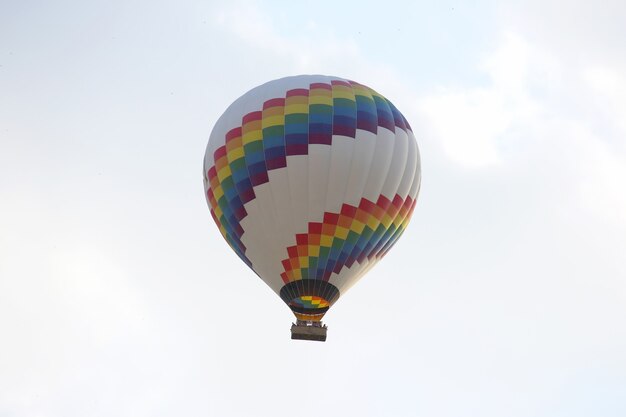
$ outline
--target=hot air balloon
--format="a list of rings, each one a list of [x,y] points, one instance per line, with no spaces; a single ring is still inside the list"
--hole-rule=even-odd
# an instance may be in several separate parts
[[[291,328],[292,339],[326,341],[327,327],[320,321],[334,303],[390,250],[405,230],[413,212],[421,181],[419,150],[409,123],[392,103],[374,90],[356,82],[332,76],[302,75],[274,80],[250,90],[229,106],[212,130],[204,159],[204,189],[212,217],[224,238],[233,251],[287,304],[297,319]]]

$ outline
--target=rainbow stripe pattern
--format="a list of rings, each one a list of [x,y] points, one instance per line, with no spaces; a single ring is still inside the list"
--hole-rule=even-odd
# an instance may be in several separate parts
[[[294,89],[287,91],[285,96],[265,101],[261,110],[251,112],[243,116],[241,124],[226,133],[224,145],[216,149],[213,156],[215,163],[206,173],[208,185],[207,196],[213,218],[224,238],[239,257],[251,268],[253,263],[246,257],[246,248],[241,239],[244,232],[240,223],[247,215],[244,205],[255,198],[254,187],[269,181],[268,171],[286,167],[288,155],[307,155],[309,144],[322,144],[331,145],[333,134],[355,138],[357,129],[365,130],[376,134],[379,128],[411,130],[409,124],[393,104],[370,88],[351,81],[333,80],[329,83],[311,83],[308,89]],[[329,250],[328,258],[335,266],[351,260],[371,255],[375,248],[369,248],[364,236],[355,239],[353,234],[343,235],[345,226],[334,225],[338,241],[348,239],[349,245],[355,244],[349,254],[342,249],[334,261]],[[285,269],[286,279],[295,279],[303,274],[318,277],[319,254],[312,248],[310,255],[293,257],[289,255],[289,269]],[[376,216],[388,209],[399,211],[396,205],[384,203],[385,209],[368,202],[363,206],[371,209]],[[382,221],[363,231],[375,235],[389,233],[387,228],[384,233],[379,230],[381,223],[400,228],[394,222]],[[328,279],[326,266],[320,277]],[[320,235],[326,244],[331,235]],[[313,262],[316,257],[315,268],[309,267],[308,262]]]
[[[355,262],[362,263],[365,259],[380,258],[393,246],[406,227],[415,206],[415,201],[408,196],[404,201],[397,194],[392,201],[381,195],[376,203],[361,198],[358,208],[344,203],[340,213],[325,213],[322,223],[310,222],[308,226],[308,233],[296,235],[297,244],[287,249],[288,258],[282,261],[284,272],[280,275],[286,284],[298,280],[314,279],[328,281],[332,273],[339,273],[344,266],[351,267]]]

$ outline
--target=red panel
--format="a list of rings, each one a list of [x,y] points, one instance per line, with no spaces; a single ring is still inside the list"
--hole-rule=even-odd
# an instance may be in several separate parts
[[[285,99],[283,98],[276,98],[265,101],[263,105],[263,109],[266,109],[274,107],[283,107],[285,104]]]
[[[257,111],[249,113],[242,118],[242,124],[245,124],[253,121],[257,121],[262,119],[262,112],[260,111]]]
[[[299,96],[308,96],[309,94],[309,90],[305,89],[295,89],[287,91],[286,96],[286,97]]]
[[[330,84],[322,83],[314,83],[310,84],[310,89],[319,89],[332,90],[332,88]]]
[[[339,215],[334,213],[325,213],[324,216],[324,222],[325,224],[329,224],[336,225],[339,217]]]
[[[362,199],[360,203],[359,208],[363,210],[369,214],[371,214],[374,212],[374,208],[375,206],[373,203],[366,199]]]
[[[341,80],[332,80],[331,83],[333,85],[338,85],[345,86],[351,88],[350,82],[349,84],[348,82]]]
[[[226,142],[238,137],[241,137],[242,133],[241,127],[236,127],[238,128],[231,129],[226,135]]]
[[[399,208],[402,206],[403,202],[402,198],[397,194],[396,194],[393,200],[392,204],[397,207]]]
[[[266,160],[266,164],[267,170],[272,170],[282,168],[287,166],[286,161],[286,157],[282,156],[280,156],[270,160]]]
[[[216,161],[220,158],[226,156],[227,152],[227,150],[225,146],[220,146],[214,153],[214,158]]]
[[[288,254],[290,258],[294,258],[298,257],[297,247],[296,246],[292,246],[287,249]]]
[[[341,214],[352,218],[355,216],[357,209],[356,207],[347,204],[343,204],[341,208]]]
[[[322,232],[322,223],[309,223],[309,230],[308,230],[310,234],[321,234]]]
[[[391,201],[381,194],[378,199],[377,204],[380,207],[384,210],[385,210],[390,206],[391,202]]]

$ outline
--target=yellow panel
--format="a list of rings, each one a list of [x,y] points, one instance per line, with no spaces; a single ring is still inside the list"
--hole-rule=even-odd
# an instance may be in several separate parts
[[[365,226],[365,224],[355,219],[354,219],[351,225],[351,230],[355,232],[361,234]]]
[[[302,296],[301,299],[303,300],[310,301],[312,300],[312,296]]]
[[[367,222],[368,228],[369,226],[372,230],[376,230],[376,229],[380,223],[375,217],[370,215],[370,216]]]
[[[332,236],[322,235],[321,234],[320,241],[321,246],[326,247],[331,247],[332,245],[333,238]]]
[[[262,126],[263,128],[268,127],[282,125],[284,124],[284,116],[281,114],[282,115],[265,117],[262,120]]]
[[[309,100],[309,104],[320,104],[331,105],[333,104],[332,97],[328,96],[311,96]]]
[[[410,220],[411,216],[409,215],[407,215],[405,219],[404,219],[402,223],[402,227],[406,228],[406,227],[408,224]]]
[[[243,135],[242,140],[244,145],[253,142],[253,141],[262,140],[262,131],[260,130],[255,130],[246,133]]]
[[[219,200],[224,194],[222,187],[220,186],[221,187],[217,187],[214,191],[214,197],[216,201],[220,201]],[[218,205],[217,207],[219,207]]]
[[[232,175],[232,173],[229,166],[227,164],[226,166],[218,171],[217,175],[220,182],[223,182],[224,180]]]
[[[293,278],[294,280],[298,280],[302,279],[301,271],[302,270],[298,268],[293,270]]]
[[[303,268],[308,268],[309,266],[309,258],[306,256],[301,256],[303,257],[299,257],[300,267]]]
[[[385,214],[382,219],[381,222],[386,229],[391,225],[394,219],[393,219],[387,214]]]
[[[371,92],[364,88],[360,88],[355,86],[354,89],[355,95],[360,95],[366,97],[371,98]]]
[[[244,152],[243,147],[237,147],[227,153],[227,157],[230,163],[240,158],[244,157]]]
[[[336,236],[342,239],[346,239],[349,231],[349,229],[339,226],[338,225],[335,232],[336,234]]]
[[[285,107],[285,114],[308,114],[308,101],[306,101],[302,104],[290,104]]]
[[[320,250],[319,246],[315,245],[308,245],[308,255],[311,256],[318,257],[319,255]]]
[[[348,99],[353,101],[355,100],[354,93],[350,90],[346,88],[345,90],[343,89],[341,90],[333,88],[333,98],[341,98]]]

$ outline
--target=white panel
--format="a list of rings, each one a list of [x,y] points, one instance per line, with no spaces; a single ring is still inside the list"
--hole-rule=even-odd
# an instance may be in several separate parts
[[[246,245],[247,248],[252,246],[265,245],[270,257],[274,260],[281,256],[279,248],[280,242],[280,235],[276,233],[277,227],[277,222],[275,217],[273,196],[269,182],[253,188],[257,197],[252,201],[256,202],[258,209],[255,216],[248,214],[250,218],[249,222],[263,222],[266,233],[264,236],[259,236],[261,240],[249,241],[250,245]],[[280,273],[278,277],[270,276],[262,276],[263,280],[271,286],[269,282],[275,280],[280,280]],[[245,237],[246,233],[242,236]]]
[[[308,187],[308,155],[295,155],[287,157],[287,169],[293,219],[293,223],[294,231],[291,245],[295,244],[295,233],[302,233],[307,230],[308,222],[308,200],[309,196]]]
[[[331,163],[331,146],[320,144],[310,144],[308,151],[309,156],[308,163],[308,222],[321,222],[323,218],[327,193],[328,182]]]
[[[398,127],[395,135],[394,146],[392,158],[385,182],[380,193],[392,201],[398,190],[401,180],[406,168],[407,164],[408,137],[404,131]]]
[[[379,128],[376,138],[376,145],[372,162],[369,171],[366,176],[367,180],[365,189],[362,195],[365,198],[375,203],[381,193],[382,187],[385,181],[390,165],[393,153],[395,138],[395,134],[387,129]],[[358,136],[362,131],[357,131]]]
[[[287,247],[294,244],[296,230],[292,203],[291,192],[289,184],[288,170],[283,168],[274,170],[268,172],[270,189],[271,188],[273,204],[273,212],[275,224],[275,228],[272,232],[276,246],[277,255],[280,259],[276,260],[280,262],[287,257]]]
[[[376,164],[378,158],[377,149],[379,145],[379,138],[374,134],[368,131],[361,130],[357,130],[354,140],[355,143],[351,159],[350,172],[344,198],[346,203],[354,206],[358,206],[366,188],[368,179],[372,165]]]
[[[417,198],[421,184],[421,162],[420,158],[419,149],[416,144],[415,148],[416,162],[416,168],[414,180],[412,184],[410,189],[409,194],[413,199]],[[416,143],[416,141],[413,132],[409,131],[409,137]]]
[[[254,200],[245,205],[248,215],[241,221],[241,225],[245,232],[242,237],[242,243],[247,247],[246,255],[252,263],[254,269],[257,273],[277,294],[283,284],[282,280],[276,278],[280,278],[280,271],[277,272],[274,261],[275,255],[273,245],[266,244],[267,236],[271,235],[272,231],[268,229],[268,225],[265,221],[264,217],[260,211],[258,204]]]
[[[351,165],[350,161],[356,139],[343,136],[333,136],[331,151],[331,159],[327,192],[326,197],[326,202],[325,211],[335,213],[339,212],[343,203],[346,201],[346,191]]]
[[[418,160],[417,149],[417,145],[414,138],[410,136],[407,136],[407,142],[408,146],[407,153],[407,162],[403,176],[398,188],[397,194],[404,200],[408,195],[411,186],[415,179]]]

